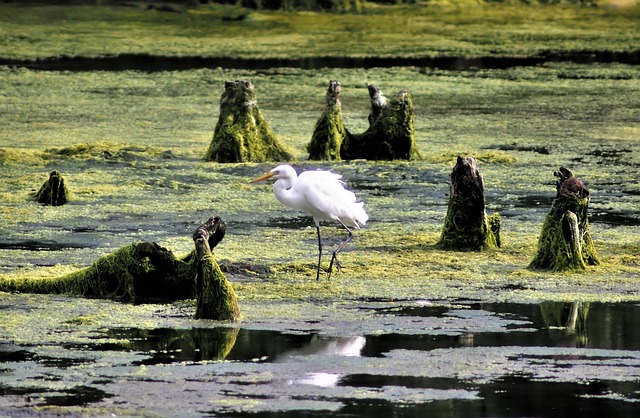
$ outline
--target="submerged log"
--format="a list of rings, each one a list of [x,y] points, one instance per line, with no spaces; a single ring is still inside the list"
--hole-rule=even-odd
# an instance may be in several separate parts
[[[36,193],[35,197],[38,202],[46,205],[59,206],[66,204],[69,199],[69,193],[62,175],[59,171],[55,170],[50,173],[49,178],[40,188]]]
[[[451,174],[450,194],[447,212],[440,240],[437,244],[440,248],[448,250],[466,250],[477,251],[492,248],[498,248],[501,244],[500,234],[501,224],[501,219],[498,213],[487,216],[485,205],[485,196],[483,178],[478,169],[477,162],[474,158],[470,157],[463,158],[459,156]]]
[[[253,84],[245,79],[225,83],[225,90],[221,96],[219,118],[214,131],[213,137],[205,157],[205,161],[214,161],[222,163],[251,162],[280,161],[287,161],[292,159],[292,155],[281,145],[265,120],[258,106]]]
[[[239,318],[239,310],[235,293],[231,285],[220,270],[211,251],[222,239],[225,233],[225,223],[218,217],[212,217],[197,229],[194,235],[195,249],[182,259],[176,258],[172,252],[152,242],[140,242],[125,246],[110,254],[101,257],[90,266],[61,277],[47,279],[31,278],[0,281],[0,291],[34,293],[71,294],[88,297],[121,300],[126,302],[159,300],[170,301],[197,297],[198,301],[197,318],[224,320],[235,320]]]
[[[583,270],[589,265],[599,265],[600,261],[590,234],[590,228],[587,215],[589,199],[589,192],[583,182],[568,169],[562,167],[552,174],[557,178],[556,185],[557,193],[551,208],[544,221],[538,241],[538,252],[528,267],[534,269],[558,271],[575,270]]]
[[[314,160],[318,160],[341,161],[340,153],[342,144],[347,135],[347,131],[344,126],[341,107],[340,98],[341,85],[339,81],[330,80],[326,96],[326,108],[317,122],[313,133],[311,141],[307,146],[307,150],[309,153],[309,159]]]
[[[400,91],[389,101],[378,87],[369,84],[368,88],[371,101],[371,112],[368,118],[370,126],[363,134],[348,134],[341,147],[341,158],[346,159],[388,160],[401,159],[409,160],[419,156],[415,143],[415,138],[413,120],[413,106],[410,94],[404,90]]]

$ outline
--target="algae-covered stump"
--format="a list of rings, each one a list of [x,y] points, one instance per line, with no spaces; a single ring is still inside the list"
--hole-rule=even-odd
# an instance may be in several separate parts
[[[0,280],[0,291],[31,293],[73,294],[87,297],[111,299],[126,301],[171,301],[196,297],[198,301],[197,318],[224,320],[235,320],[239,318],[239,312],[236,295],[231,285],[220,270],[211,251],[225,236],[225,223],[218,217],[212,217],[199,227],[194,235],[195,249],[183,258],[176,258],[172,252],[152,242],[141,242],[128,245],[100,258],[90,266],[61,277],[48,279],[29,277],[22,279]]]
[[[326,96],[326,108],[317,122],[313,133],[311,141],[307,146],[307,150],[309,153],[309,159],[315,160],[341,161],[340,153],[341,147],[347,135],[347,131],[344,126],[341,107],[340,98],[341,85],[339,81],[330,80]]]
[[[225,81],[225,89],[221,97],[219,118],[212,139],[204,160],[224,163],[279,161],[287,161],[292,159],[292,155],[281,145],[265,120],[258,106],[253,84],[247,80]]]
[[[237,320],[240,316],[236,293],[231,284],[221,271],[211,251],[221,238],[220,233],[224,234],[225,225],[219,217],[212,217],[195,231],[193,238],[196,247],[197,267],[196,292],[198,297],[195,318],[200,319]]]
[[[400,91],[389,101],[378,87],[368,84],[368,88],[371,102],[371,111],[369,117],[369,127],[363,134],[348,134],[341,147],[341,159],[348,159],[388,160],[401,159],[408,160],[419,156],[415,143],[415,137],[413,119],[413,106],[410,94],[404,90]]]
[[[478,169],[477,162],[473,157],[458,157],[451,174],[450,194],[447,212],[440,240],[437,245],[442,249],[451,250],[476,251],[499,247],[501,243],[500,235],[501,219],[498,213],[487,216],[485,205],[485,196],[483,178]]]
[[[545,218],[538,241],[538,252],[529,267],[534,269],[558,271],[575,270],[582,270],[591,265],[598,265],[600,262],[591,236],[587,213],[589,200],[589,192],[583,182],[568,169],[562,167],[552,174],[557,178],[556,185],[557,192],[550,211]]]
[[[62,175],[59,171],[55,170],[50,173],[49,178],[40,188],[35,195],[36,200],[40,203],[53,206],[60,206],[66,204],[69,199],[69,192],[66,186],[65,181]]]

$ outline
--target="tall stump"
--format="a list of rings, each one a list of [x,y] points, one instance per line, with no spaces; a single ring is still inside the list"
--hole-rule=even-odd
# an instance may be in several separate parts
[[[342,144],[347,135],[347,131],[344,126],[341,107],[340,98],[341,85],[339,81],[330,80],[326,96],[326,108],[317,122],[313,133],[311,141],[307,146],[307,150],[309,153],[309,159],[315,160],[341,161],[340,153]]]
[[[378,87],[368,84],[368,88],[371,102],[371,111],[369,117],[369,127],[363,134],[348,134],[341,148],[341,159],[348,159],[388,160],[401,159],[408,160],[419,156],[415,143],[415,139],[413,119],[413,106],[410,94],[404,90],[400,91],[389,101]]]
[[[235,81],[225,82],[225,88],[220,101],[220,115],[214,131],[213,137],[205,157],[205,161],[214,161],[224,163],[249,162],[282,161],[292,160],[292,155],[281,145],[265,120],[258,106],[253,84],[245,80],[237,80]]]
[[[600,261],[591,236],[587,213],[589,200],[589,192],[583,182],[568,169],[562,167],[552,174],[557,178],[556,185],[557,193],[550,210],[545,219],[538,241],[538,252],[529,267],[533,269],[558,271],[575,270],[583,270],[589,265],[599,265]]]
[[[477,162],[472,156],[463,158],[459,156],[451,174],[450,194],[447,212],[441,236],[437,246],[447,250],[477,251],[492,248],[498,248],[501,244],[500,234],[501,224],[501,219],[498,213],[487,216],[485,205],[485,196],[483,178],[478,169]]]

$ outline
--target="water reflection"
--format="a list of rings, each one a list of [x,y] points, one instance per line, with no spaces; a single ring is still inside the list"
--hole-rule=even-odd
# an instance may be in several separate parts
[[[544,322],[549,329],[563,329],[568,337],[573,340],[573,346],[578,347],[588,347],[588,338],[586,326],[586,322],[589,309],[589,303],[581,302],[566,303],[562,302],[542,302],[540,308]]]

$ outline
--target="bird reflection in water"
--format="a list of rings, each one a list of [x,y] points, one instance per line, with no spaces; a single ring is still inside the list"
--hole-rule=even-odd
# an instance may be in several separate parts
[[[286,357],[295,356],[307,356],[311,355],[334,356],[359,357],[366,343],[366,338],[362,336],[347,338],[326,338],[314,337],[310,344],[297,350],[288,351],[285,355]],[[306,373],[303,378],[291,380],[287,381],[291,385],[295,385],[299,384],[316,386],[321,387],[335,387],[339,382],[342,376],[341,374],[337,373],[323,371]]]

